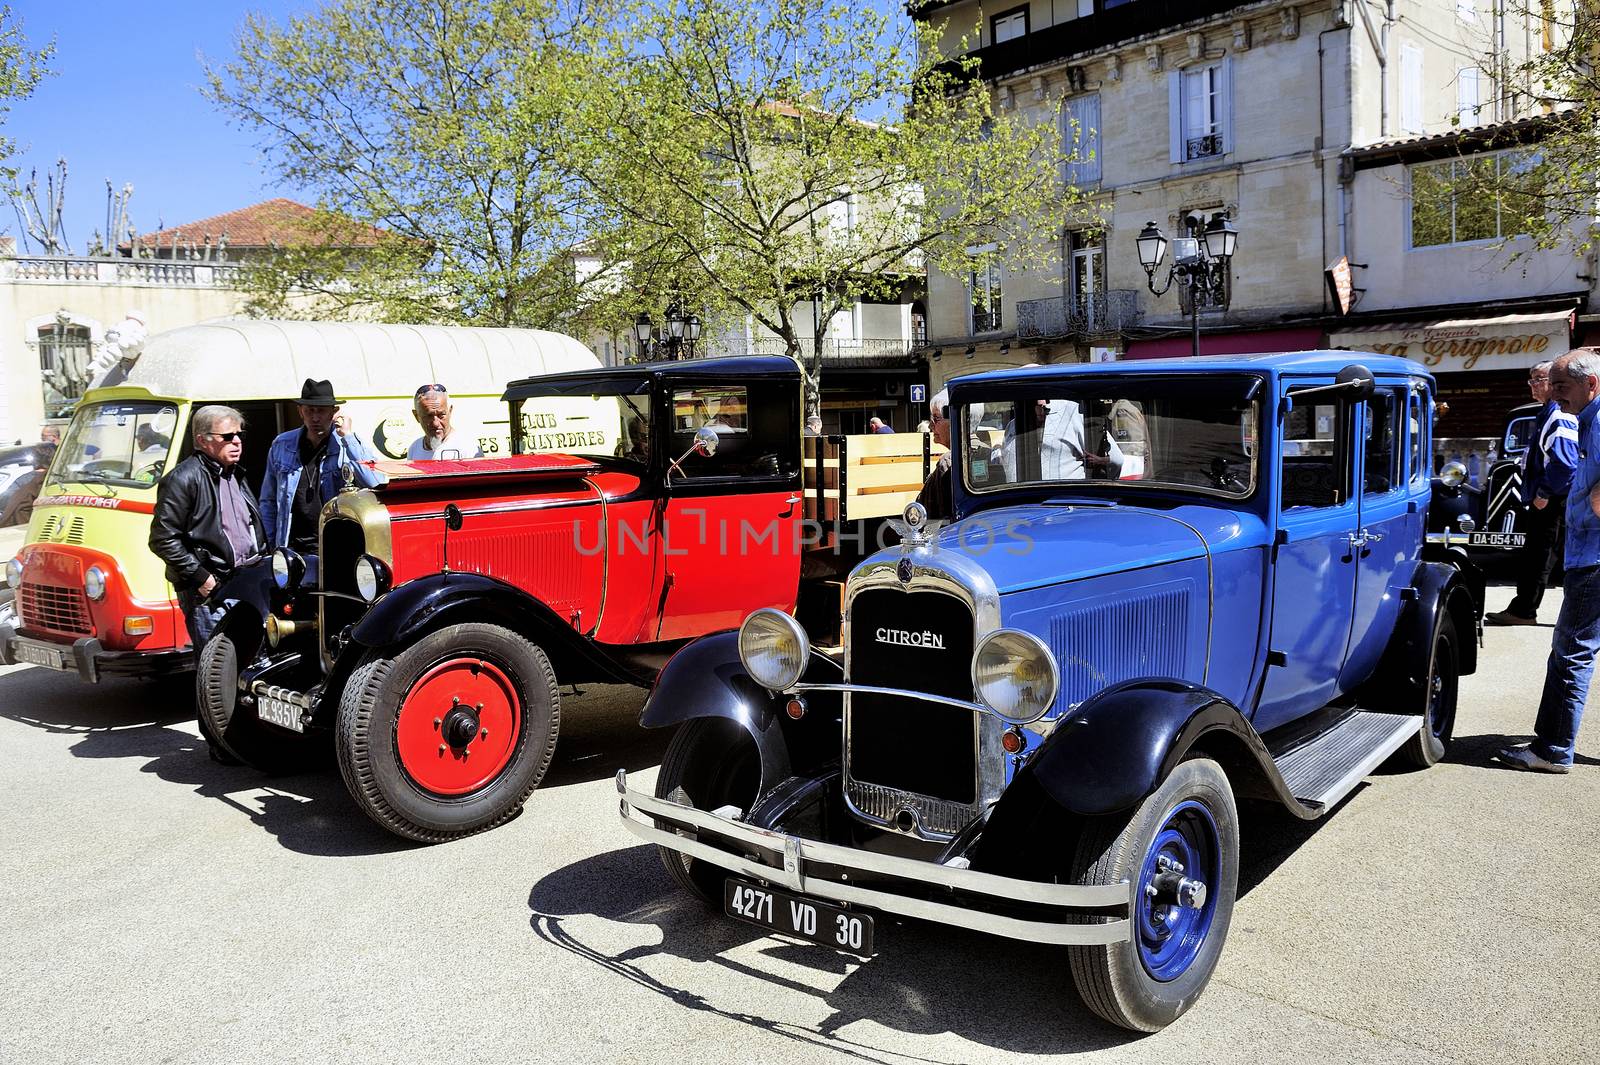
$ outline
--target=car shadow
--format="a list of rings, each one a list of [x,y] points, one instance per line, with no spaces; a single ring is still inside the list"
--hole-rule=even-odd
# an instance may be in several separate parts
[[[659,765],[674,729],[647,729],[639,726],[639,714],[647,693],[642,689],[624,685],[585,685],[580,689],[566,689],[561,695],[561,728],[555,756],[541,784],[541,789],[561,787],[614,777],[619,768],[630,773]]]
[[[715,914],[677,888],[661,866],[653,846],[643,845],[606,853],[554,870],[530,891],[531,929],[543,941],[586,959],[685,1008],[701,1011],[803,1044],[862,1061],[942,1060],[915,1057],[891,1045],[876,1045],[848,1037],[843,1030],[858,1019],[910,1034],[951,1034],[1008,1052],[1036,1054],[1082,1053],[1124,1044],[1138,1037],[1100,1021],[1065,988],[1066,955],[1060,949],[1009,941],[998,951],[993,936],[877,914],[877,956],[862,959],[771,935],[764,930]],[[743,995],[737,1003],[715,1003],[700,992],[672,984],[651,961],[658,957],[713,964],[736,974],[818,998],[830,1011],[822,1021],[806,1025],[760,1013],[761,993]],[[656,929],[652,943],[612,953],[584,941],[580,931],[587,917]],[[728,954],[758,940],[762,957],[813,970],[820,976],[815,984],[752,965]],[[1028,998],[1027,1023],[1018,1023],[1016,987],[1050,987],[1058,992]]]

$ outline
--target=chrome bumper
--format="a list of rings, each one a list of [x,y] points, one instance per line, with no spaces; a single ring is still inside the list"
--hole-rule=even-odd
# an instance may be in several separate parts
[[[1071,908],[1101,908],[1131,905],[1132,886],[1127,882],[1109,885],[1063,885],[1021,880],[810,840],[750,826],[718,815],[627,789],[626,771],[617,772],[621,819],[628,830],[639,838],[755,880],[775,884],[800,894],[1031,942],[1054,944],[1096,945],[1127,941],[1132,933],[1127,917],[1094,924],[1026,920],[960,905],[941,903],[807,875],[808,865],[818,864],[922,886],[933,884],[1010,901]],[[739,848],[738,852],[654,826],[650,818],[660,819],[687,831],[704,830]],[[764,853],[781,860],[781,867],[746,856]]]

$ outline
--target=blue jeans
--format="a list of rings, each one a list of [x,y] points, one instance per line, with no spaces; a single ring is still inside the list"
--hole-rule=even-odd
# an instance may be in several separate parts
[[[212,634],[225,609],[225,603],[220,600],[203,599],[194,591],[179,591],[178,596],[180,608],[190,635],[193,651],[197,659],[200,651]]]
[[[1532,746],[1536,753],[1554,763],[1570,765],[1573,761],[1575,744],[1600,642],[1600,565],[1566,570],[1563,602],[1556,622],[1545,683],[1535,723],[1536,740]]]

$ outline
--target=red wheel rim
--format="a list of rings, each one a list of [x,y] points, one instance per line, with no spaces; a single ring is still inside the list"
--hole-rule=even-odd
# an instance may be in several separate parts
[[[520,736],[523,711],[515,687],[503,671],[489,661],[472,657],[451,659],[434,666],[413,684],[402,700],[396,724],[396,751],[403,770],[420,788],[439,795],[458,796],[477,791],[493,781],[510,763]]]

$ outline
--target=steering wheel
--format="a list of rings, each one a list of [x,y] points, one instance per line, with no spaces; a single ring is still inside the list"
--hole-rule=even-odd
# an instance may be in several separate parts
[[[1209,477],[1214,487],[1232,493],[1245,493],[1249,487],[1231,471],[1229,461],[1219,456],[1212,460],[1209,472]]]

